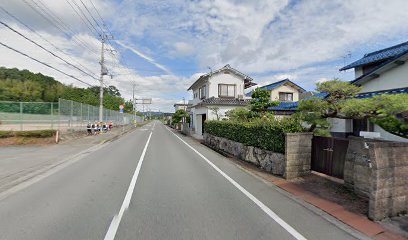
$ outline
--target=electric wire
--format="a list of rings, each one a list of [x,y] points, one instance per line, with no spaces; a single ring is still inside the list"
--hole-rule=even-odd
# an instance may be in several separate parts
[[[15,33],[19,35],[29,41],[55,57],[63,61],[67,64],[71,66],[85,74],[91,77],[96,80],[98,80],[97,78],[84,71],[71,63],[62,58],[49,50],[45,48],[41,45],[31,39],[27,37],[23,34],[11,27],[7,24],[1,21],[0,20],[0,24],[1,24],[9,29]]]
[[[5,9],[1,6],[0,5],[0,9],[4,12],[10,17],[15,20],[29,30],[45,41],[56,49],[56,50],[65,55],[84,69],[86,69],[90,74],[95,75],[90,69],[83,65],[79,62],[73,58],[68,54],[64,51],[51,42],[45,37],[43,36],[35,30],[26,24],[14,15]]]
[[[20,54],[30,59],[48,67],[58,72],[76,80],[91,87],[92,87],[92,85],[83,81],[76,77],[63,71],[56,68],[48,64],[26,54],[0,41],[0,45]]]

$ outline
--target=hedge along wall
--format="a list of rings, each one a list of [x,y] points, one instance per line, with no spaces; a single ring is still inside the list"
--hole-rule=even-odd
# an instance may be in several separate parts
[[[56,132],[56,130],[34,130],[32,131],[0,131],[0,138],[19,137],[42,138],[46,138],[55,136]]]
[[[279,153],[285,153],[285,133],[293,133],[304,132],[303,127],[296,121],[290,119],[286,119],[281,121],[261,122],[245,122],[223,121],[205,121],[205,131],[210,134],[216,136],[221,137],[244,144],[244,145],[251,146]]]

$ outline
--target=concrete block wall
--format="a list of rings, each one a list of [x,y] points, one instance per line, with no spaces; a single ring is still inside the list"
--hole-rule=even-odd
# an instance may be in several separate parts
[[[370,152],[367,144],[366,146],[367,141],[371,141],[355,137],[349,137],[349,144],[346,156],[344,168],[344,180],[345,186],[354,191],[358,195],[368,198],[370,193],[370,184],[372,171],[369,165],[371,161]]]
[[[283,176],[287,179],[299,177],[310,173],[311,152],[312,138],[312,133],[304,133],[288,134],[286,135],[285,154],[279,153],[258,148],[251,146],[245,146],[244,144],[232,141],[224,138],[218,137],[205,133],[204,136],[204,143],[208,146],[216,150],[230,154],[242,160],[252,163],[273,174]]]
[[[312,133],[287,133],[285,141],[285,167],[284,176],[286,179],[290,179],[310,174],[311,170],[312,141],[313,135]]]
[[[369,202],[369,218],[373,220],[380,220],[389,217],[408,213],[408,143],[392,142],[373,142],[368,144],[370,149],[370,156],[372,163],[372,167]]]
[[[350,138],[349,146],[346,158],[344,180],[346,186],[350,188],[356,193],[369,199],[369,209],[368,217],[373,220],[381,220],[388,217],[397,216],[408,212],[408,143],[393,142],[363,139],[359,138]]]

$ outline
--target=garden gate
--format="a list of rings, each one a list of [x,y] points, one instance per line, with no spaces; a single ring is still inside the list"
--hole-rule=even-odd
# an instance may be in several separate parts
[[[349,142],[349,140],[345,138],[322,137],[314,136],[312,142],[312,150],[311,169],[314,171],[323,173],[327,175],[342,179],[343,179],[344,175],[344,165]]]

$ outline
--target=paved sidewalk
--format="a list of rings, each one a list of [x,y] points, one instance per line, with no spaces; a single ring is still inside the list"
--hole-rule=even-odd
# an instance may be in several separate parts
[[[364,215],[358,214],[348,211],[345,207],[322,198],[317,195],[296,186],[296,184],[265,172],[250,164],[239,160],[232,160],[237,163],[242,169],[254,175],[263,179],[263,180],[271,183],[294,196],[294,197],[310,204],[316,207],[355,229],[373,239],[380,240],[402,240],[406,238],[386,229],[378,223],[371,221]]]
[[[102,133],[97,135],[70,139],[59,143],[60,144],[44,145],[30,145],[6,146],[0,147],[0,193],[4,192],[49,170],[71,159],[72,157],[93,147],[115,139],[122,135],[135,129],[136,128],[128,128],[124,131],[120,126],[106,133]]]

